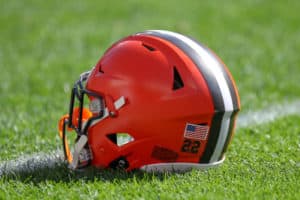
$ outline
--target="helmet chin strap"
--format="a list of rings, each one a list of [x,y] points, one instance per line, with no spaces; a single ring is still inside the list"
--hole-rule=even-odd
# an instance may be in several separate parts
[[[74,147],[73,159],[72,162],[69,167],[72,169],[77,169],[78,165],[79,157],[80,157],[80,153],[83,149],[84,147],[87,143],[88,139],[87,135],[83,134],[79,136],[79,138],[75,144]],[[106,107],[104,111],[104,113],[102,117],[91,122],[90,127],[93,126],[104,119],[110,116],[111,116],[111,114],[108,108]],[[126,103],[124,95],[123,97],[122,95],[119,99],[114,102],[115,110],[118,110],[122,108],[125,104]],[[82,128],[83,126],[83,130],[84,130],[88,123],[84,122]],[[114,114],[113,117],[115,116]]]
[[[73,157],[72,163],[70,164],[70,168],[72,169],[76,169],[78,165],[78,162],[80,153],[84,147],[88,140],[87,136],[85,135],[81,135],[77,142],[75,143]]]

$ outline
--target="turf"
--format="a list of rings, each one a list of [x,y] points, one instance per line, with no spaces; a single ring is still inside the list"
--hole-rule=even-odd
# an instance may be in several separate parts
[[[213,49],[229,67],[238,85],[243,109],[241,113],[262,108],[266,105],[293,99],[299,99],[300,95],[299,75],[300,29],[299,13],[300,5],[299,1],[209,1],[205,2],[185,1],[181,3],[168,0],[164,1],[144,1],[132,0],[116,3],[112,1],[92,1],[76,2],[69,0],[63,1],[6,1],[0,0],[1,5],[0,10],[0,106],[1,110],[0,119],[0,162],[36,152],[49,152],[61,148],[56,129],[58,118],[67,111],[71,85],[81,72],[88,70],[95,64],[106,48],[115,41],[129,34],[149,29],[167,29],[192,36]],[[0,177],[0,198],[63,198],[64,194],[71,198],[109,198],[182,199],[211,199],[222,198],[279,199],[285,197],[292,199],[300,198],[299,189],[300,138],[299,117],[294,116],[281,119],[271,124],[239,130],[230,147],[225,164],[219,168],[204,172],[200,171],[177,175],[171,174],[152,175],[140,173],[126,174],[119,172],[100,172],[93,169],[82,174],[70,172],[63,166],[57,166],[57,170],[42,169],[32,174],[18,174],[12,177]]]
[[[155,174],[139,172],[126,173],[119,171],[109,171],[99,170],[91,168],[83,172],[72,172],[62,165],[49,169],[41,169],[33,172],[13,174],[6,176],[0,181],[1,187],[0,194],[0,198],[6,199],[9,197],[32,199],[32,198],[79,199],[91,198],[106,199],[254,199],[297,199],[300,195],[299,189],[300,183],[299,179],[300,175],[300,152],[299,148],[300,132],[300,128],[297,126],[300,119],[299,115],[283,118],[267,125],[254,126],[247,128],[238,130],[236,135],[234,144],[228,153],[227,160],[221,167],[204,171],[193,171],[188,173],[182,174],[167,173],[163,174]]]

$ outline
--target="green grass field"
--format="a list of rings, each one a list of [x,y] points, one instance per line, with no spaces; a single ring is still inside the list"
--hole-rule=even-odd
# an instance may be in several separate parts
[[[40,152],[52,152],[62,148],[57,131],[57,123],[61,115],[67,112],[71,87],[81,72],[89,70],[113,42],[127,35],[149,29],[166,29],[192,36],[213,49],[227,64],[235,79],[240,92],[242,107],[241,116],[249,112],[261,110],[270,105],[291,102],[300,99],[300,26],[300,1],[258,1],[247,0],[237,1],[177,1],[144,1],[134,0],[114,2],[110,1],[67,1],[0,0],[0,164],[24,156]],[[63,165],[21,173],[5,174],[0,177],[0,199],[300,199],[300,113],[294,115],[277,118],[270,122],[238,128],[227,153],[227,158],[222,166],[205,171],[194,171],[183,174],[149,174],[141,172],[127,173],[115,171],[100,171],[92,168],[84,172],[71,172]]]

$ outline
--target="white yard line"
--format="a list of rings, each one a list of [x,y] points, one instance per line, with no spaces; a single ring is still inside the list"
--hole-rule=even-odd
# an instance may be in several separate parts
[[[0,163],[0,176],[7,174],[18,174],[24,172],[33,172],[39,169],[48,169],[55,168],[55,166],[60,165],[64,162],[63,159],[63,154],[61,150],[58,150],[46,153],[42,152],[29,155],[23,155],[13,160],[7,161]],[[286,102],[282,104],[275,104],[258,111],[250,111],[244,114],[238,115],[237,127],[238,129],[270,122],[282,117],[292,115],[300,115],[300,100],[290,102]]]
[[[8,161],[0,163],[0,178],[2,175],[9,174],[16,174],[16,175],[23,172],[31,172],[35,171],[39,169],[50,169],[54,168],[64,162],[63,155],[62,151],[58,150],[50,152],[47,153],[43,152],[36,153],[29,155],[23,155],[13,160]]]
[[[241,128],[250,127],[254,125],[257,125],[271,122],[279,118],[291,115],[300,115],[300,100],[294,100],[296,101],[281,103],[283,104],[274,104],[267,107],[261,110],[257,111],[251,111],[241,114],[243,115],[238,115],[237,124],[236,122],[237,128]]]

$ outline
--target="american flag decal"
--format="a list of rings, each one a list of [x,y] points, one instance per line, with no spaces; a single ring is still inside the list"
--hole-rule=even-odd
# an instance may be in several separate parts
[[[209,126],[205,125],[201,125],[191,124],[187,123],[185,129],[184,133],[184,137],[187,138],[199,140],[206,140],[209,130]]]

